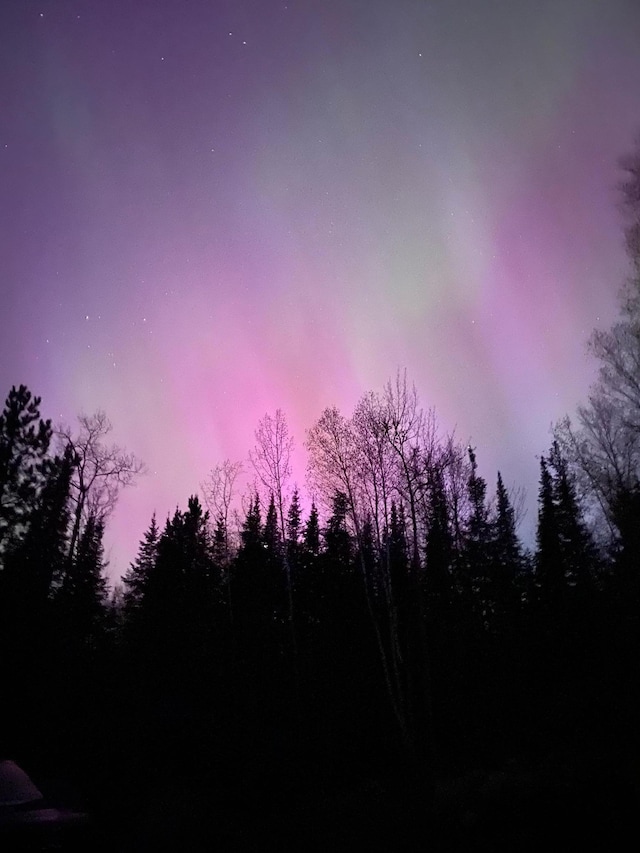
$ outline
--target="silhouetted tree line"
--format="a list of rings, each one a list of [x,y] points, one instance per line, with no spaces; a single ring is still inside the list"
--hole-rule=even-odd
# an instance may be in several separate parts
[[[456,767],[482,766],[532,752],[611,749],[622,762],[637,759],[636,724],[640,475],[640,248],[640,159],[629,160],[623,194],[630,219],[626,237],[633,267],[619,323],[591,341],[603,369],[588,404],[578,412],[578,425],[559,423],[549,451],[541,456],[535,548],[527,551],[517,536],[517,503],[498,472],[494,490],[479,473],[476,449],[440,432],[433,411],[425,411],[401,372],[379,393],[364,394],[350,417],[328,407],[306,435],[312,501],[308,513],[290,479],[291,438],[281,411],[260,421],[251,461],[257,477],[244,509],[233,522],[233,484],[240,468],[228,462],[214,470],[203,503],[195,494],[161,526],[154,514],[120,588],[108,591],[102,542],[105,525],[121,489],[143,469],[134,456],[105,443],[110,426],[103,413],[79,418],[79,434],[54,428],[40,416],[40,401],[25,386],[11,388],[0,421],[0,636],[3,648],[3,748],[44,764],[61,762],[106,790],[116,777],[122,799],[170,768],[218,777],[221,791],[234,790],[234,772],[263,797],[292,796],[303,765],[308,773],[350,766],[425,766],[432,777]]]

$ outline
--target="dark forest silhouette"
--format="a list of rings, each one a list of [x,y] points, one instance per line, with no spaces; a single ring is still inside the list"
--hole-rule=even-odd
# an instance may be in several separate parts
[[[606,845],[621,837],[637,793],[632,781],[638,762],[637,724],[640,521],[640,153],[626,161],[622,198],[632,275],[623,295],[620,319],[609,332],[595,332],[590,345],[602,368],[587,405],[557,426],[550,448],[541,455],[536,546],[530,553],[518,540],[515,502],[498,472],[495,487],[478,474],[477,450],[440,433],[434,412],[425,410],[401,372],[379,393],[365,393],[349,418],[329,407],[307,433],[311,509],[290,482],[291,439],[281,411],[260,421],[251,460],[257,478],[236,526],[231,503],[238,466],[227,462],[213,471],[203,502],[195,495],[162,524],[153,516],[120,588],[108,590],[101,539],[119,492],[143,470],[137,458],[107,443],[110,426],[103,413],[80,418],[78,433],[54,430],[40,415],[40,401],[24,386],[11,388],[0,421],[0,626],[3,678],[1,752],[40,774],[69,780],[82,792],[105,837],[127,849],[195,840],[203,830],[224,849],[250,848],[262,835],[290,849],[345,849],[355,844],[386,850],[481,846],[536,849],[561,837],[598,839]]]

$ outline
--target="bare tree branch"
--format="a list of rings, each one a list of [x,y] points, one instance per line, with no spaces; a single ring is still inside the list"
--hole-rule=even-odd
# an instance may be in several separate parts
[[[145,465],[132,453],[128,453],[116,444],[106,445],[105,440],[113,428],[104,411],[99,410],[91,416],[83,414],[78,417],[79,431],[75,436],[70,427],[63,427],[56,431],[61,446],[71,448],[74,455],[74,471],[71,482],[71,498],[75,506],[69,552],[70,560],[74,556],[82,524],[90,517],[105,521],[114,510],[121,490],[133,484],[137,476],[145,472]]]
[[[222,519],[227,537],[229,536],[229,522],[237,492],[236,485],[239,477],[245,471],[242,461],[232,461],[227,458],[222,463],[215,466],[211,471],[207,479],[201,485],[204,502],[213,520]]]
[[[253,451],[249,451],[249,459],[259,481],[266,491],[265,504],[273,493],[278,513],[282,539],[286,539],[285,524],[285,505],[288,487],[291,476],[291,456],[295,442],[289,432],[285,416],[281,410],[277,409],[274,417],[266,413],[258,424],[255,433],[256,445]]]

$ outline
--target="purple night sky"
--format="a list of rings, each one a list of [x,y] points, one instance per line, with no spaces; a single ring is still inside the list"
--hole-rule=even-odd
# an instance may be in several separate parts
[[[617,159],[631,149],[640,125],[640,2],[633,0],[135,0],[7,0],[0,10],[0,281],[1,292],[0,395],[21,382],[42,398],[43,415],[72,424],[77,413],[105,409],[114,426],[113,439],[146,461],[148,474],[123,495],[105,536],[112,578],[124,572],[155,509],[161,523],[225,457],[246,458],[258,419],[280,407],[296,440],[296,478],[304,484],[304,432],[329,404],[349,415],[361,392],[378,389],[403,366],[426,407],[435,406],[440,422],[476,446],[481,470],[493,490],[497,470],[530,495],[525,538],[534,527],[539,454],[550,446],[549,425],[584,399],[595,369],[584,354],[589,331],[612,321],[626,266],[616,202]]]

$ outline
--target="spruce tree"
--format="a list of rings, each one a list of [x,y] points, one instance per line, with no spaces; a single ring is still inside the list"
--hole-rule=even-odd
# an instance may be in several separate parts
[[[61,681],[60,671],[66,664],[65,655],[70,649],[60,646],[62,622],[56,620],[55,604],[52,600],[66,563],[69,485],[72,461],[68,453],[48,463],[45,481],[29,519],[27,530],[23,538],[15,540],[6,554],[0,594],[0,644],[5,695],[14,699],[4,711],[7,715],[5,730],[12,731],[21,726],[29,733],[29,743],[33,737],[33,727],[39,727],[43,709],[49,707]]]
[[[541,455],[540,462],[540,482],[538,500],[538,518],[536,536],[536,583],[540,600],[546,605],[560,602],[565,585],[564,568],[554,493],[554,486],[547,459]]]
[[[320,528],[318,512],[316,505],[312,503],[309,516],[302,529],[302,540],[297,550],[295,585],[297,606],[299,615],[298,622],[299,631],[313,633],[314,623],[317,618],[318,592],[320,587],[319,580],[322,573],[321,565],[325,556],[321,554],[320,541]]]
[[[220,615],[223,622],[229,627],[233,624],[232,575],[232,567],[233,563],[227,527],[224,515],[221,511],[217,516],[212,538],[211,552],[214,580],[212,588],[216,604],[221,605],[223,611]]]
[[[197,668],[205,661],[211,650],[211,645],[213,625],[212,620],[216,579],[213,570],[209,532],[209,514],[203,508],[197,495],[189,497],[187,510],[183,515],[181,546],[181,568],[183,579],[185,618],[184,630],[190,645],[188,651],[195,663],[194,672],[197,678]]]
[[[374,599],[382,600],[385,592],[383,585],[384,581],[379,570],[378,550],[375,545],[375,540],[373,524],[371,517],[366,517],[362,525],[360,543],[357,554],[354,559],[360,564],[364,571],[367,586]]]
[[[451,601],[452,593],[451,572],[454,550],[449,514],[442,472],[434,470],[430,476],[429,487],[429,500],[426,521],[426,541],[425,548],[426,566],[424,583],[427,603],[432,614],[438,612]]]
[[[140,613],[142,609],[149,579],[154,571],[158,554],[159,530],[154,512],[149,525],[139,545],[138,553],[135,561],[131,563],[123,578],[124,587],[123,604],[125,622],[130,628],[139,621]]]
[[[146,580],[141,612],[144,628],[145,646],[156,675],[162,678],[162,672],[172,673],[176,684],[194,684],[201,675],[202,664],[210,646],[214,583],[207,524],[209,515],[204,512],[196,496],[192,496],[184,513],[177,508],[172,518],[167,520],[165,527],[157,543],[155,564]]]
[[[253,553],[263,545],[263,536],[260,501],[259,494],[256,492],[253,498],[250,502],[242,527],[240,535],[241,541],[241,551],[244,553]]]
[[[292,546],[291,550],[295,551],[300,539],[302,511],[300,505],[300,500],[298,488],[296,487],[293,492],[287,514],[286,529],[287,540],[290,546]]]
[[[287,592],[280,550],[278,515],[275,503],[270,501],[266,525],[262,526],[259,496],[255,495],[249,506],[241,530],[241,543],[234,565],[232,584],[234,626],[241,666],[240,671],[247,680],[245,687],[253,695],[253,690],[270,691],[281,676],[288,642],[287,621]]]
[[[517,535],[514,509],[500,472],[498,472],[497,479],[495,513],[493,524],[491,571],[491,592],[495,607],[503,614],[515,610],[518,593],[518,582],[524,566],[524,560],[521,545]]]
[[[392,586],[396,591],[406,587],[408,567],[408,549],[407,540],[406,517],[403,502],[398,508],[395,501],[391,502],[389,530],[387,536],[387,544],[389,555],[389,563]]]
[[[268,555],[272,558],[276,558],[280,557],[281,551],[281,541],[278,514],[273,493],[270,496],[270,500],[265,521],[263,536]]]
[[[41,399],[33,396],[26,386],[20,384],[19,388],[13,387],[6,398],[4,410],[0,416],[0,567],[7,547],[21,538],[24,534],[28,520],[45,477],[48,452],[52,434],[51,421],[41,420],[39,408]]]
[[[558,442],[554,441],[548,458],[553,474],[553,485],[556,510],[556,520],[566,582],[569,587],[583,593],[590,587],[596,562],[596,551],[586,524],[584,521],[573,478],[570,473],[567,462],[560,449]]]
[[[214,563],[220,572],[227,566],[230,558],[229,547],[229,541],[227,526],[223,514],[219,513],[216,518],[213,534],[212,543],[212,554]]]
[[[59,585],[64,572],[68,538],[70,481],[73,464],[72,455],[67,448],[62,456],[49,460],[45,468],[44,482],[28,520],[28,525],[22,539],[16,542],[6,555],[5,578],[5,593],[8,597],[9,607],[18,609],[28,615],[29,620],[41,614],[51,594]]]
[[[185,604],[184,586],[180,563],[181,555],[181,532],[183,524],[182,514],[177,507],[172,517],[168,517],[157,542],[155,564],[145,580],[140,616],[143,627],[142,635],[144,648],[148,663],[153,666],[154,674],[163,666],[163,657],[169,664],[175,659],[177,643],[182,640],[181,630]]]
[[[105,568],[103,543],[104,521],[91,514],[84,525],[72,563],[56,596],[56,603],[63,637],[67,648],[76,652],[87,652],[94,651],[104,638],[108,588]]]
[[[490,606],[489,595],[490,528],[489,513],[486,501],[486,482],[478,473],[475,451],[469,446],[468,451],[471,469],[467,484],[470,509],[465,528],[463,566],[460,586],[465,605],[472,608],[483,623],[488,624]]]
[[[347,526],[348,499],[345,493],[338,491],[333,495],[332,506],[332,514],[328,520],[324,535],[327,558],[348,572],[350,566],[352,553],[352,542]]]
[[[315,502],[312,502],[309,516],[305,525],[304,531],[303,544],[306,554],[310,555],[317,556],[320,551],[320,528],[318,511]]]

